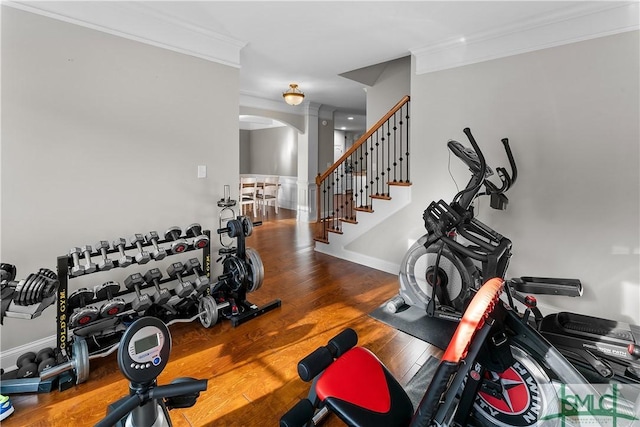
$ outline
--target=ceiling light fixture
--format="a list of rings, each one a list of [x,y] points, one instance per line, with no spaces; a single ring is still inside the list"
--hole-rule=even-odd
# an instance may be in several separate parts
[[[299,90],[297,84],[293,83],[289,85],[289,90],[283,93],[283,96],[286,103],[293,106],[301,104],[304,98],[304,93]]]

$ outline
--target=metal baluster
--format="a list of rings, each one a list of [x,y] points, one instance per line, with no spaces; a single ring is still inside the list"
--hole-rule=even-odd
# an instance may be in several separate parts
[[[391,145],[389,142],[388,147],[388,163],[387,167],[388,177],[387,176],[388,182],[391,182],[391,173],[390,175],[391,170],[390,165],[391,167],[391,153],[390,151]],[[397,116],[398,115],[394,114],[393,118],[394,120],[393,133],[394,149],[394,153],[395,151],[395,147],[397,136]],[[394,172],[394,177],[393,182],[395,182],[395,169]],[[389,192],[390,194],[390,190],[389,188]]]
[[[410,181],[409,166],[410,168],[409,157],[409,152],[410,154],[409,145],[409,103],[406,103],[406,125],[407,123],[406,130],[407,128],[406,135],[406,143],[407,149],[406,153],[407,165],[407,171],[406,182],[409,183]]]

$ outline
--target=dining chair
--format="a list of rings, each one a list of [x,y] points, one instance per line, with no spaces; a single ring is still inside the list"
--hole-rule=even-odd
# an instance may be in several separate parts
[[[279,180],[279,176],[269,176],[264,178],[260,186],[260,190],[257,195],[258,204],[262,207],[262,214],[266,216],[266,208],[267,204],[275,206],[275,213],[278,214],[279,208],[278,198],[278,194],[280,186]]]
[[[256,206],[257,198],[257,178],[253,177],[241,177],[240,182],[240,197],[241,211],[243,215],[247,215],[245,211],[249,205],[252,206],[253,217],[257,217],[257,210]]]

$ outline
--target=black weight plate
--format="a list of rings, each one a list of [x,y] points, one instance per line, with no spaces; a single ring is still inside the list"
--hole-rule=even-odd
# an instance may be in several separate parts
[[[228,234],[230,238],[235,238],[239,236],[243,233],[244,233],[242,225],[240,221],[236,220],[232,220],[227,223],[227,226],[229,230]]]
[[[38,364],[38,373],[40,373],[44,370],[52,367],[56,365],[56,361],[53,357],[45,359]]]
[[[19,356],[16,362],[17,367],[21,367],[24,365],[28,363],[33,363],[37,355],[33,352],[28,352]]]
[[[243,231],[246,238],[252,235],[253,227],[253,223],[248,217],[244,216],[242,218]]]
[[[38,352],[35,357],[35,363],[39,363],[46,359],[51,358],[54,356],[54,352],[52,348],[48,347],[47,347],[45,348],[44,348],[39,351]]]
[[[27,364],[20,368],[17,373],[17,377],[20,378],[32,378],[37,376],[38,374],[38,366],[34,363],[27,363]]]
[[[30,293],[34,283],[38,277],[34,274],[30,274],[25,284],[24,283],[24,288],[22,288],[22,293],[21,297],[22,305],[29,305],[29,293]]]
[[[27,305],[26,303],[28,292],[29,289],[36,275],[32,274],[28,274],[30,275],[25,280],[18,295],[18,299],[16,302],[20,305]]]
[[[32,281],[31,279],[30,284],[27,285],[25,292],[25,297],[24,301],[25,305],[31,305],[34,303],[33,294],[34,296],[34,291],[37,287],[39,282],[41,279],[37,274],[33,274]]]
[[[40,300],[38,300],[39,291],[44,281],[44,278],[38,275],[36,275],[33,282],[31,287],[30,288],[27,301],[28,305],[31,305],[36,303]]]

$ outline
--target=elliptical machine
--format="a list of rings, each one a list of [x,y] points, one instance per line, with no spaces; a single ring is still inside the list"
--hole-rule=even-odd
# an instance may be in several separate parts
[[[469,299],[472,291],[478,289],[484,277],[504,277],[511,257],[512,241],[475,218],[472,202],[480,196],[489,195],[491,208],[505,210],[509,200],[505,194],[517,180],[517,168],[507,138],[501,139],[511,167],[511,174],[504,168],[500,167],[496,169],[501,180],[499,187],[490,181],[493,171],[486,163],[485,158],[468,127],[463,130],[474,149],[465,148],[461,143],[452,140],[447,143],[449,149],[468,166],[472,176],[465,188],[457,193],[449,205],[443,200],[430,203],[424,212],[423,217],[427,231],[409,250],[403,258],[399,275],[400,287],[399,295],[391,299],[386,306],[388,311],[395,312],[405,304],[425,309],[429,316],[458,321],[465,304]],[[512,281],[519,291],[570,296],[579,296],[583,293],[580,280],[522,277]],[[466,241],[458,241],[461,237]]]
[[[508,200],[504,193],[512,187],[517,177],[517,168],[507,138],[501,139],[511,167],[511,175],[503,168],[496,168],[502,184],[496,185],[488,179],[493,174],[470,130],[466,127],[464,131],[474,149],[467,148],[456,141],[448,141],[448,148],[469,167],[472,176],[466,187],[456,195],[450,205],[442,200],[430,203],[423,215],[427,232],[406,253],[401,264],[399,294],[387,302],[386,309],[393,313],[406,304],[425,310],[428,316],[457,321],[472,295],[486,278],[496,277],[505,278],[511,255],[512,242],[474,217],[472,202],[478,197],[489,194],[492,208],[502,210],[506,208]],[[543,317],[534,298],[524,294],[545,294],[577,297],[582,295],[582,283],[576,279],[522,277],[509,279],[505,284],[509,289],[510,306],[514,306],[512,298],[531,309],[534,326],[572,362],[591,382],[621,382],[640,383],[640,327],[619,322],[570,313],[557,313]]]
[[[195,404],[200,392],[207,389],[207,380],[198,380],[190,378],[177,378],[170,385],[157,386],[157,378],[167,365],[171,348],[171,336],[165,323],[154,317],[142,317],[133,322],[124,333],[119,344],[117,360],[119,368],[125,377],[130,380],[129,395],[108,406],[107,416],[94,426],[105,427],[116,425],[120,427],[164,427],[172,425],[168,412],[169,409],[190,407]]]

